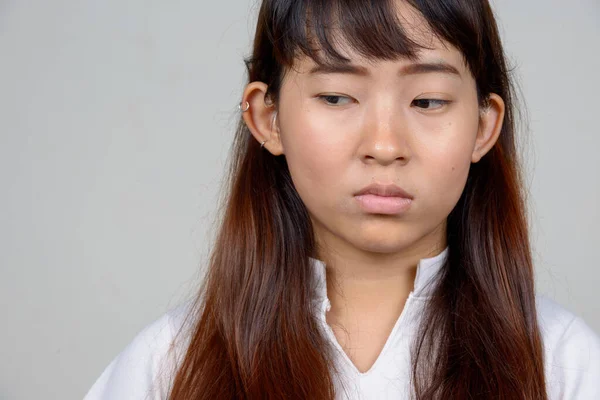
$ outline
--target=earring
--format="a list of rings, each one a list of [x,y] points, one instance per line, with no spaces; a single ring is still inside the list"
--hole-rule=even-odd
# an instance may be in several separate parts
[[[265,140],[261,142],[260,148],[262,149],[263,148],[265,143],[266,143],[267,140]]]
[[[249,101],[245,101],[244,107],[246,108],[242,108],[242,103],[238,104],[238,109],[242,112],[246,112],[250,107],[249,103],[247,102]]]
[[[273,117],[271,125],[271,130],[273,130],[273,125],[274,127],[277,117],[277,111],[275,111]]]

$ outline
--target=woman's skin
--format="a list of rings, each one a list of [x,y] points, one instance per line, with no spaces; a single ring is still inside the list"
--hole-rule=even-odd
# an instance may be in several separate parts
[[[273,155],[285,155],[294,184],[310,214],[318,246],[318,258],[326,262],[328,294],[332,306],[326,317],[339,342],[359,371],[367,371],[378,357],[413,287],[418,259],[438,255],[446,246],[446,219],[463,192],[471,163],[476,163],[491,149],[498,138],[504,115],[504,101],[497,95],[491,93],[487,109],[479,109],[475,82],[457,49],[439,41],[429,32],[407,28],[409,36],[435,49],[422,51],[417,62],[428,63],[444,62],[454,67],[459,73],[410,71],[411,60],[368,62],[342,44],[338,48],[354,65],[366,68],[369,74],[337,73],[308,73],[315,63],[307,57],[301,58],[284,79],[277,107],[273,107],[265,97],[267,86],[262,82],[252,82],[245,88],[242,101],[248,101],[251,107],[242,116],[253,136]],[[361,208],[354,194],[370,183],[397,184],[414,197],[410,206],[403,214],[387,215],[370,213]],[[421,18],[403,5],[399,10],[408,23],[403,26],[420,26]],[[415,101],[424,99],[449,100],[448,105],[438,101]],[[318,95],[339,96],[323,98]]]

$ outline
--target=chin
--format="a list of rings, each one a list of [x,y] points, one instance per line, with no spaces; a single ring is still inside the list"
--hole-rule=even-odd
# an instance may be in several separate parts
[[[352,242],[354,242],[355,247],[359,248],[364,251],[376,253],[393,253],[398,252],[410,245],[411,241],[409,240],[401,240],[399,235],[387,235],[386,236],[368,237],[370,238],[364,237]]]

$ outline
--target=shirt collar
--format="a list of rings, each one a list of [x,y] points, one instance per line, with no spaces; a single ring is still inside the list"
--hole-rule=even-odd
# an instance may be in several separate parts
[[[432,286],[428,284],[431,280],[438,272],[446,259],[450,247],[446,247],[442,252],[435,256],[427,258],[420,259],[417,265],[416,274],[412,296],[417,297],[429,297]],[[326,271],[324,261],[310,257],[310,261],[315,279],[316,287],[315,300],[323,305],[328,311],[331,305],[327,296]]]

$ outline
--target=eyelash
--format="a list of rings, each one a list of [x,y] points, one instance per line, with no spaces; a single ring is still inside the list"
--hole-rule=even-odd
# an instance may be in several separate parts
[[[433,110],[436,110],[442,108],[442,107],[451,103],[452,102],[448,100],[436,99],[431,99],[424,98],[420,99],[416,99],[412,101],[415,102],[419,102],[423,101],[435,103],[440,104],[440,107],[435,108],[431,108]],[[335,98],[346,98],[350,99],[350,98],[346,96],[336,95],[319,95],[318,98],[322,100],[328,105],[333,106],[338,106],[335,104],[331,104],[324,100],[328,99]],[[418,107],[425,110],[431,109],[429,108]]]

